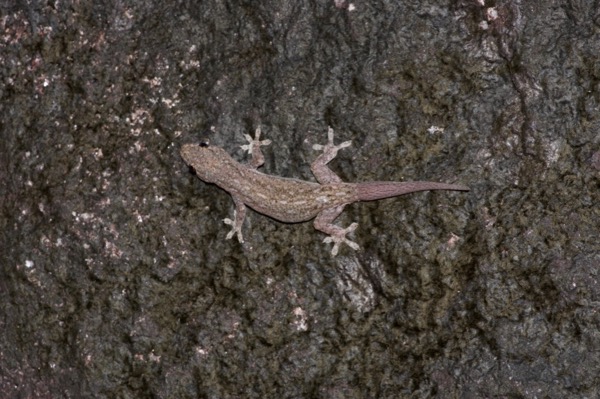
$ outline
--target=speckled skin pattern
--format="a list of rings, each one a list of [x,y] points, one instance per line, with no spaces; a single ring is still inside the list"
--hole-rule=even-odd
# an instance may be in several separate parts
[[[229,240],[235,233],[240,242],[244,242],[241,230],[246,212],[246,205],[258,212],[283,222],[293,223],[306,221],[315,218],[314,227],[330,236],[323,241],[334,243],[332,255],[337,255],[341,242],[354,249],[360,248],[357,244],[347,239],[345,235],[357,228],[356,222],[344,229],[332,223],[342,211],[345,205],[355,202],[382,199],[425,190],[444,190],[469,191],[467,186],[430,182],[381,182],[345,183],[326,165],[336,156],[339,149],[350,146],[351,142],[345,142],[337,146],[333,145],[333,130],[329,127],[327,144],[312,147],[323,152],[311,165],[311,169],[319,183],[268,175],[255,170],[264,163],[264,157],[259,146],[271,144],[269,140],[260,141],[260,127],[253,140],[249,135],[244,135],[250,144],[242,146],[253,156],[249,164],[240,164],[232,158],[222,149],[205,143],[184,145],[181,150],[181,155],[185,162],[193,168],[200,179],[206,182],[215,184],[231,194],[236,205],[234,220],[224,219],[225,223],[234,226],[227,236]]]

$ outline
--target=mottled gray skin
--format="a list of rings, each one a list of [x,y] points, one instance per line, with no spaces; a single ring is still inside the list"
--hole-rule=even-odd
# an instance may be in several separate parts
[[[248,206],[258,212],[283,222],[293,223],[307,221],[314,218],[323,210],[329,207],[355,202],[359,200],[356,184],[340,183],[323,185],[316,183],[289,178],[267,175],[237,162],[222,149],[218,147],[202,147],[198,145],[189,144],[182,147],[181,154],[185,161],[194,168],[198,177],[205,182],[214,183]]]
[[[236,233],[239,241],[244,242],[241,230],[247,205],[258,212],[283,222],[293,223],[306,221],[315,218],[315,228],[330,235],[325,241],[335,243],[331,253],[336,256],[340,244],[344,243],[355,249],[359,248],[357,244],[347,239],[346,234],[356,229],[356,222],[344,230],[332,223],[342,211],[345,205],[355,202],[382,199],[425,190],[445,190],[468,191],[468,187],[443,183],[427,182],[384,182],[344,183],[327,165],[336,155],[339,149],[349,146],[349,141],[337,146],[333,145],[333,131],[330,127],[328,134],[330,140],[326,146],[315,145],[314,149],[322,149],[324,153],[311,164],[311,169],[319,183],[308,182],[296,179],[267,175],[255,170],[265,162],[259,146],[271,144],[268,140],[260,141],[260,129],[257,129],[255,138],[246,135],[250,145],[241,146],[252,154],[252,161],[247,165],[238,163],[221,148],[204,144],[185,144],[181,150],[181,155],[186,163],[195,169],[197,176],[203,181],[215,184],[231,194],[236,205],[235,220],[225,219],[225,223],[232,225],[234,229],[227,235],[228,240]]]

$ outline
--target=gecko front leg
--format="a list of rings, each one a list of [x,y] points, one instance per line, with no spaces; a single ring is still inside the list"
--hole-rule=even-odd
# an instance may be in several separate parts
[[[265,146],[271,144],[271,140],[260,140],[261,130],[259,126],[255,132],[255,137],[253,138],[247,134],[243,134],[249,144],[241,145],[241,148],[249,153],[252,157],[248,165],[253,169],[256,169],[264,164],[264,156],[260,148],[261,146]],[[234,211],[234,219],[224,218],[223,222],[228,225],[232,226],[231,231],[227,234],[226,239],[231,239],[235,235],[236,235],[240,243],[244,243],[242,231],[242,227],[246,214],[246,207],[244,203],[236,197],[232,195],[236,208]]]
[[[249,143],[240,147],[247,152],[252,156],[251,160],[248,164],[254,169],[256,169],[264,164],[264,156],[260,148],[262,146],[270,145],[272,140],[260,140],[261,130],[260,126],[255,130],[255,135],[254,140],[249,134],[244,134],[244,136]]]
[[[246,206],[242,201],[235,197],[233,198],[236,208],[234,211],[234,220],[227,218],[223,219],[223,222],[228,225],[232,226],[231,231],[227,234],[226,239],[231,239],[235,233],[240,243],[244,243],[244,241],[241,229],[246,215]]]

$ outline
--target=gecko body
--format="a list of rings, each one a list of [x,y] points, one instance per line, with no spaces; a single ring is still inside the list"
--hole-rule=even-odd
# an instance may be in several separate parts
[[[270,144],[269,140],[260,141],[260,129],[256,130],[255,138],[245,135],[250,144],[243,146],[253,156],[249,164],[242,164],[236,161],[221,148],[204,143],[200,144],[186,144],[182,146],[181,155],[185,162],[193,168],[200,179],[206,182],[215,184],[230,193],[236,206],[234,220],[224,219],[225,223],[234,226],[227,236],[229,240],[235,233],[240,242],[244,242],[241,230],[246,212],[246,205],[258,212],[283,222],[294,223],[315,219],[314,228],[330,235],[324,241],[334,243],[332,254],[336,256],[340,244],[344,243],[355,249],[360,248],[357,244],[347,239],[345,235],[357,228],[356,222],[344,229],[332,223],[342,211],[345,205],[360,201],[368,201],[392,197],[425,190],[445,190],[468,191],[470,188],[460,185],[421,181],[411,182],[379,182],[345,183],[327,165],[337,154],[338,150],[351,145],[349,141],[336,146],[333,143],[333,131],[330,127],[328,133],[329,143],[323,146],[317,144],[313,148],[324,151],[311,165],[311,169],[317,180],[317,183],[263,174],[256,169],[264,163],[264,157],[259,147]]]

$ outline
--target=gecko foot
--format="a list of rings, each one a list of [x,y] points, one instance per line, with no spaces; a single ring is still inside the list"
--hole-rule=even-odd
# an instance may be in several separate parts
[[[330,126],[328,129],[328,142],[326,145],[314,144],[313,149],[318,151],[322,150],[325,156],[325,158],[330,160],[336,157],[338,151],[343,148],[351,146],[352,141],[347,141],[342,143],[336,146],[333,142],[334,138],[334,131]]]
[[[242,227],[242,223],[237,224],[234,220],[227,218],[223,219],[223,221],[226,224],[232,226],[232,227],[231,231],[227,234],[226,239],[228,240],[232,238],[234,234],[237,236],[238,240],[240,243],[244,243],[244,239],[243,238],[241,229]],[[234,219],[236,219],[236,214],[234,211]]]
[[[354,231],[358,227],[358,223],[352,223],[350,226],[344,229],[341,229],[330,236],[325,238],[323,241],[325,243],[329,243],[333,242],[334,245],[331,251],[332,256],[336,256],[339,250],[340,244],[344,243],[356,251],[360,248],[358,244],[346,238],[347,234]]]
[[[253,139],[249,134],[244,134],[244,136],[249,143],[245,145],[241,145],[241,148],[246,151],[250,154],[253,154],[253,151],[260,149],[260,146],[266,146],[271,144],[271,140],[260,140],[261,130],[259,126],[255,132],[255,136]]]

